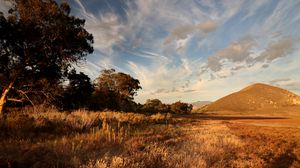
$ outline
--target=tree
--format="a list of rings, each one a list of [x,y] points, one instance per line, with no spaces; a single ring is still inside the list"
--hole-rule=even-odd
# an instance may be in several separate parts
[[[165,104],[164,104],[158,99],[148,99],[144,105],[143,106],[142,111],[149,113],[153,113],[162,112],[162,113],[169,112],[170,110],[170,109],[169,105]]]
[[[66,76],[68,69],[70,65],[84,59],[86,55],[93,52],[93,37],[84,28],[85,21],[76,17],[70,16],[70,6],[66,3],[62,3],[58,5],[55,0],[11,0],[13,6],[9,11],[9,17],[4,17],[2,13],[0,16],[0,80],[1,84],[0,115],[7,100],[22,101],[23,98],[29,99],[28,94],[34,92],[44,92],[43,95],[46,95],[43,89],[45,84],[53,87],[59,84],[63,76]],[[13,89],[22,99],[8,98]]]
[[[193,107],[191,104],[185,103],[179,101],[177,102],[176,102],[172,104],[171,105],[171,111],[174,113],[182,114],[186,114],[191,113],[191,111]]]
[[[72,69],[68,75],[68,77],[69,83],[64,92],[62,103],[63,109],[75,109],[80,108],[87,107],[89,101],[94,90],[93,86],[89,77],[83,73],[81,72],[78,74],[75,69]]]
[[[129,111],[125,109],[127,109],[129,104],[132,104],[134,96],[137,94],[137,90],[141,89],[140,82],[129,75],[121,72],[117,72],[113,69],[108,69],[110,70],[103,70],[101,74],[95,81],[95,89],[94,98],[98,103],[102,104],[102,107],[116,110],[120,110]]]

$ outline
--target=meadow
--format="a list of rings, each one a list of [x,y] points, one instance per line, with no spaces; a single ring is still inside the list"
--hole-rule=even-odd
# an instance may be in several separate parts
[[[81,110],[70,112],[59,112],[54,109],[35,111],[26,109],[21,112],[12,112],[0,118],[0,167],[69,167],[92,168],[117,167],[176,167],[180,168],[187,167],[300,167],[300,133],[298,127],[273,127],[252,124],[258,122],[267,122],[271,121],[282,122],[288,119],[276,118],[220,116],[202,114],[176,115],[168,113],[148,115],[144,114],[113,112],[109,111],[103,112],[92,112]]]

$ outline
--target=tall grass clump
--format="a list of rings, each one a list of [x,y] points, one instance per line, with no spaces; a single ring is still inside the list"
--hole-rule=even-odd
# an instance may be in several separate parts
[[[170,114],[162,114],[148,115],[132,113],[112,112],[92,112],[84,110],[78,110],[71,112],[60,112],[54,109],[31,109],[12,112],[0,117],[0,167],[79,167],[86,164],[91,159],[113,154],[118,153],[123,149],[124,142],[131,138],[135,137],[143,132],[148,127],[153,125],[170,123],[172,119]]]

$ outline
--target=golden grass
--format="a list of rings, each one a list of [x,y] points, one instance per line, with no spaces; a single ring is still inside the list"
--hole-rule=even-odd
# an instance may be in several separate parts
[[[41,113],[14,113],[0,119],[0,167],[78,167],[82,168],[127,167],[168,167],[172,168],[209,167],[300,167],[300,133],[298,128],[282,128],[260,127],[217,118],[201,118],[181,116],[173,117],[169,114],[157,114],[149,116],[141,114],[113,112],[92,112],[81,110],[70,113],[62,113],[53,110]]]

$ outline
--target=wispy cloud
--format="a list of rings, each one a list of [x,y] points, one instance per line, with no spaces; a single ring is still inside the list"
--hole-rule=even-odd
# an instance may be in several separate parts
[[[294,51],[294,47],[297,42],[297,40],[293,38],[283,38],[276,41],[270,41],[266,47],[262,52],[255,50],[258,47],[256,41],[251,37],[247,37],[235,42],[234,42],[227,47],[218,51],[212,56],[208,57],[207,64],[202,71],[206,71],[210,70],[218,76],[221,77],[226,77],[230,74],[232,75],[236,71],[247,68],[251,67],[258,63],[260,64],[264,63],[261,68],[268,68],[268,64],[269,64],[274,60],[284,57],[290,54]],[[227,75],[220,75],[220,72],[225,72],[227,67]],[[230,72],[228,72],[228,68],[230,68]],[[224,65],[226,68],[224,69]]]
[[[272,85],[275,85],[281,82],[291,81],[291,79],[289,78],[278,78],[280,79],[275,79],[268,82]]]
[[[297,40],[296,40],[292,38],[283,38],[285,39],[281,39],[275,42],[270,42],[263,53],[262,53],[257,57],[252,60],[255,62],[263,62],[265,61],[270,62],[278,58],[286,56],[292,52],[293,52],[294,48],[293,48]]]
[[[77,3],[79,7],[79,11],[82,17],[86,18],[86,28],[89,32],[93,34],[94,38],[94,47],[102,52],[106,54],[112,54],[112,46],[120,42],[124,39],[121,33],[123,27],[124,27],[120,22],[118,16],[113,13],[109,13],[99,14],[97,15],[90,12],[84,7],[80,0],[76,0]]]
[[[204,22],[197,25],[198,28],[204,33],[208,33],[214,31],[217,27],[217,23],[215,21],[211,20],[208,20]]]
[[[236,62],[240,62],[247,61],[249,58],[250,60],[250,55],[252,54],[251,50],[255,45],[255,40],[254,42],[253,38],[247,37],[235,42],[234,42],[227,47],[218,51],[215,55],[208,57],[207,68],[215,72],[221,70],[225,61],[229,61],[234,63]]]
[[[174,1],[170,0],[137,0],[117,2],[103,1],[96,1],[92,8],[85,6],[85,1],[74,0],[78,12],[76,14],[86,19],[86,27],[94,36],[96,53],[88,58],[88,68],[93,67],[94,70],[88,70],[87,73],[92,74],[99,69],[112,67],[126,72],[139,79],[143,88],[139,93],[137,100],[142,102],[148,98],[158,98],[168,102],[178,99],[182,99],[190,102],[206,98],[211,101],[217,97],[253,82],[266,81],[266,82],[290,77],[291,81],[277,81],[281,84],[294,81],[295,76],[300,75],[299,66],[295,61],[299,58],[294,54],[299,52],[300,22],[299,1],[288,1],[256,0],[251,2],[243,0],[232,1],[228,0],[219,1],[199,0]],[[97,5],[103,5],[107,6],[107,10],[95,10]],[[271,71],[282,72],[275,74]],[[289,65],[283,70],[284,65]]]

